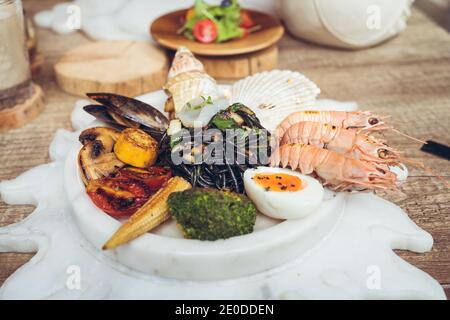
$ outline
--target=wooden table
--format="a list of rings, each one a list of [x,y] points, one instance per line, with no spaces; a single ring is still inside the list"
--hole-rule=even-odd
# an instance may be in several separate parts
[[[324,48],[299,41],[287,35],[279,43],[280,52],[279,67],[300,71],[316,82],[322,90],[322,97],[358,102],[361,108],[369,109],[381,114],[389,114],[399,130],[423,140],[432,139],[450,145],[450,35],[430,20],[422,13],[415,9],[409,22],[409,27],[400,36],[378,47],[359,51],[344,51]],[[47,57],[41,75],[36,77],[36,81],[45,90],[47,103],[45,111],[32,123],[22,128],[0,135],[0,179],[10,179],[35,166],[49,161],[48,146],[58,128],[71,129],[69,118],[73,105],[78,98],[64,93],[58,88],[54,80],[52,65],[63,51],[90,40],[80,33],[67,36],[57,35],[47,30],[38,30],[41,52]],[[448,296],[450,289],[450,192],[443,182],[429,173],[412,168],[407,183],[400,188],[402,192],[383,196],[402,207],[418,225],[432,234],[435,242],[432,252],[424,254],[416,254],[409,252],[399,252],[400,256],[437,279],[445,287]],[[394,146],[405,151],[407,157],[422,162],[449,180],[450,172],[450,162],[419,151],[420,145],[394,133],[388,133],[388,138]],[[19,267],[31,258],[33,254],[1,253],[0,258],[0,284]],[[0,227],[22,220],[34,209],[29,206],[10,206],[0,201]],[[56,0],[25,1],[24,5],[30,14],[51,7]]]

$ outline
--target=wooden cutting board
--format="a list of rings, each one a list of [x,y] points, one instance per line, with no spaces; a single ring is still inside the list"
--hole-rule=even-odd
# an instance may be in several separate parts
[[[107,92],[116,93],[128,96],[136,96],[143,93],[161,89],[166,80],[168,69],[168,60],[165,51],[147,42],[133,41],[100,41],[82,45],[65,52],[54,66],[57,82],[64,91],[75,95],[84,96],[88,92]]]

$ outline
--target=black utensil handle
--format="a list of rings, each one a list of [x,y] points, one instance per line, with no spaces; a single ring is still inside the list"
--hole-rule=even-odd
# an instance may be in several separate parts
[[[427,144],[425,144],[421,147],[421,151],[423,151],[440,157],[445,159],[450,160],[450,147],[446,145],[430,140],[427,140]]]

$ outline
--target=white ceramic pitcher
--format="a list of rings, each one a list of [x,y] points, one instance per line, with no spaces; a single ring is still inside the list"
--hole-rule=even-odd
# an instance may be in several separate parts
[[[396,35],[406,27],[406,21],[410,14],[410,8],[414,0],[297,0],[279,0],[279,7],[280,15],[284,21],[289,32],[293,35],[312,42],[337,47],[354,49],[372,46],[377,44]]]

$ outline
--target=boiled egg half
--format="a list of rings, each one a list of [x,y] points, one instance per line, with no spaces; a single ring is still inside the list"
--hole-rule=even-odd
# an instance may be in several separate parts
[[[311,177],[303,175],[298,172],[288,169],[265,167],[258,167],[258,168],[246,170],[244,174],[244,184],[246,193],[260,212],[270,217],[278,219],[297,219],[305,217],[315,211],[323,200],[324,190],[321,184],[315,179]]]

